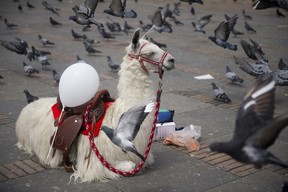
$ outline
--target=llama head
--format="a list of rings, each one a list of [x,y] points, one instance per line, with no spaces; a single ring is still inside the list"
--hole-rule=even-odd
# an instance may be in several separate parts
[[[158,69],[159,67],[163,70],[170,70],[174,68],[175,68],[174,59],[172,55],[161,49],[156,45],[143,38],[140,38],[140,28],[136,29],[134,33],[130,44],[126,49],[126,51],[130,57],[138,60],[143,70],[148,71],[152,70],[154,71]]]

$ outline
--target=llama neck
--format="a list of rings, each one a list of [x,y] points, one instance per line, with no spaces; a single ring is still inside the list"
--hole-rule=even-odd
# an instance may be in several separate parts
[[[129,56],[125,56],[121,65],[121,69],[119,72],[119,82],[117,87],[119,96],[118,100],[119,99],[131,102],[130,103],[130,104],[134,104],[140,100],[144,100],[143,99],[148,97],[152,97],[156,94],[152,80],[150,78],[149,74],[148,74],[142,70],[139,63],[136,59],[131,61],[128,57]]]

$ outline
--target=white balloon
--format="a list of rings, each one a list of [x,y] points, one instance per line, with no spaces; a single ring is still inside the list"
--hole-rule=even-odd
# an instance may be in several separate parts
[[[64,107],[75,107],[83,104],[91,100],[96,93],[99,87],[99,77],[97,71],[90,65],[86,63],[76,63],[71,65],[62,73],[59,84],[59,93],[60,99]]]

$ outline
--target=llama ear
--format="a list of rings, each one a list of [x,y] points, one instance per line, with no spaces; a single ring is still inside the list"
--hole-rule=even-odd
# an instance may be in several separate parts
[[[135,51],[139,46],[140,31],[140,28],[137,28],[134,33],[132,39],[132,49]]]

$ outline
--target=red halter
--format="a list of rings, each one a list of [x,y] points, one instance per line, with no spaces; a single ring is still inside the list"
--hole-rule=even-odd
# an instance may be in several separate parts
[[[129,54],[128,54],[130,57],[132,61],[132,59],[136,59],[138,60],[140,64],[142,69],[146,72],[148,73],[148,71],[143,62],[144,61],[145,61],[151,64],[157,65],[159,66],[158,69],[159,74],[161,73],[162,69],[161,70],[161,65],[162,65],[165,59],[168,54],[168,52],[164,51],[163,55],[161,57],[160,61],[155,61],[146,57],[145,58],[142,54],[141,56],[141,52],[144,46],[150,43],[151,42],[147,42],[145,43],[140,47],[139,52],[137,55]]]

